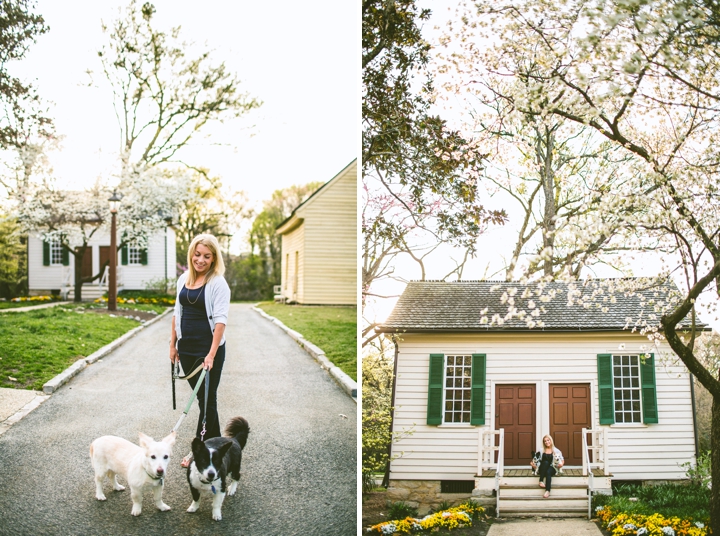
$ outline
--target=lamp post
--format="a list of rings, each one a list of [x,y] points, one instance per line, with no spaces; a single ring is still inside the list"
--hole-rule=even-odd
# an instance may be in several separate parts
[[[111,219],[110,255],[108,290],[108,311],[117,311],[117,268],[116,215],[121,198],[114,190],[112,195],[108,200],[110,205]]]

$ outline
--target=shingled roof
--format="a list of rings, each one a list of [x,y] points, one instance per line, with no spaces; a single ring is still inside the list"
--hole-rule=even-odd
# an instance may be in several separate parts
[[[674,284],[665,282],[647,286],[644,290],[631,291],[638,287],[639,279],[604,279],[572,282],[528,283],[496,281],[413,281],[408,284],[387,321],[376,329],[380,332],[412,332],[561,331],[619,331],[658,326],[663,313],[669,310],[670,304],[677,302],[681,295]],[[696,321],[696,327],[701,330],[711,330],[706,324]],[[688,328],[691,321],[685,320],[679,328]]]

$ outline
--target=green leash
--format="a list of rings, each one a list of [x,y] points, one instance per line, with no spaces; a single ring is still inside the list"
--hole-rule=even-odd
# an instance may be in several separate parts
[[[176,432],[179,428],[184,419],[187,415],[200,387],[203,382],[204,377],[205,379],[206,388],[205,407],[207,404],[207,395],[209,384],[209,376],[206,376],[207,370],[203,368],[199,378],[192,394],[183,413],[178,421],[172,431]],[[203,433],[205,426],[205,418],[203,421]]]

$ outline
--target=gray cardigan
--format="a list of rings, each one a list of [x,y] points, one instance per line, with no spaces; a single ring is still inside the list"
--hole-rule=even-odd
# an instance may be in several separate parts
[[[227,324],[231,293],[230,289],[224,277],[220,276],[214,276],[206,283],[205,290],[205,306],[208,319],[213,334],[217,323],[228,325]],[[177,290],[174,314],[175,318],[175,328],[177,339],[176,344],[182,338],[181,329],[181,320],[183,308],[180,302],[180,292],[185,284],[188,276],[188,272],[184,272],[179,278],[177,284]],[[225,337],[224,333],[219,345],[225,344]]]

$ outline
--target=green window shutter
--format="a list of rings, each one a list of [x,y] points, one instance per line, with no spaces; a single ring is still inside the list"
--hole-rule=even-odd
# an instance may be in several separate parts
[[[614,413],[613,371],[612,360],[612,355],[608,354],[597,354],[598,378],[599,418],[600,424],[615,424]]]
[[[124,245],[121,249],[121,264],[124,265],[128,265],[128,249],[127,245]]]
[[[642,396],[643,423],[648,424],[658,424],[658,418],[657,397],[656,388],[654,358],[654,354],[646,354],[644,361],[640,358],[640,369]]]
[[[471,414],[470,423],[473,425],[485,425],[485,419],[486,383],[486,354],[472,354],[472,376],[471,399]]]
[[[428,407],[427,412],[427,425],[438,425],[442,424],[443,404],[443,386],[445,359],[444,354],[430,354],[429,365]]]
[[[50,246],[49,242],[45,241],[43,241],[43,265],[45,266],[49,266],[50,264]]]
[[[62,265],[65,266],[69,266],[69,252],[67,248],[63,246],[62,249]]]
[[[147,265],[148,261],[147,256],[147,249],[144,249],[140,250],[140,260],[142,265]]]

